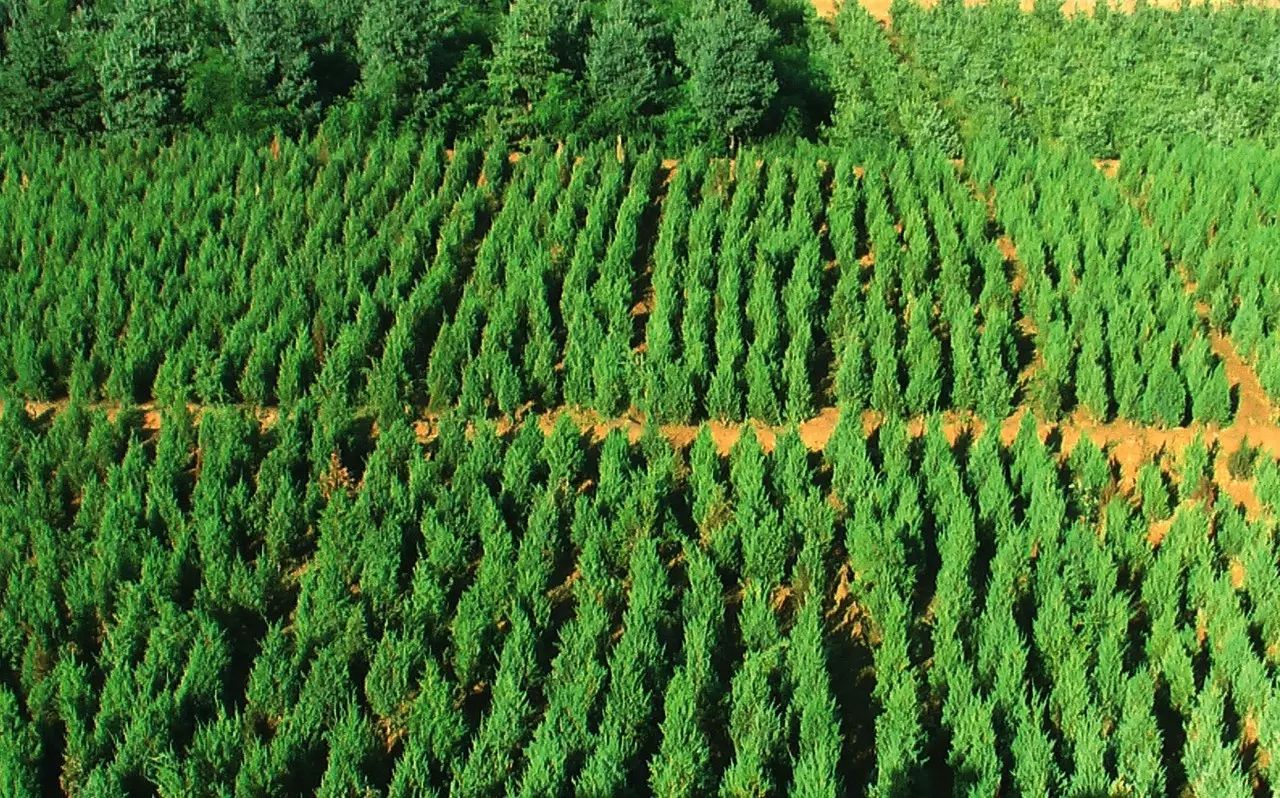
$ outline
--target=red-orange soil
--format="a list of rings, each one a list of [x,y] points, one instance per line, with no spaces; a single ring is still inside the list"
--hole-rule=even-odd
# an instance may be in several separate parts
[[[893,0],[861,0],[863,6],[876,19],[886,23],[891,21],[890,7]],[[1092,14],[1098,4],[1096,0],[1063,0],[1062,9],[1068,15],[1080,13]],[[819,16],[827,18],[834,17],[845,0],[813,0],[813,4]],[[1148,0],[1149,5],[1167,9],[1177,9],[1181,7],[1181,0]],[[1111,3],[1112,8],[1130,14],[1136,6],[1136,0],[1121,0]],[[1252,0],[1251,5],[1274,8],[1280,6],[1280,0]],[[1034,0],[1020,0],[1020,6],[1023,11],[1031,11],[1035,4]],[[965,0],[965,6],[983,5],[985,0]],[[921,5],[928,7],[936,6],[936,0],[920,0]],[[1210,0],[1214,8],[1228,4],[1223,0]],[[1191,5],[1203,5],[1206,0],[1192,0]]]

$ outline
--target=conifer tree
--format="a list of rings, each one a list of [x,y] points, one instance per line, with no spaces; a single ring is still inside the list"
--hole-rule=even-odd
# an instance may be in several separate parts
[[[753,10],[748,0],[698,0],[679,39],[679,56],[689,73],[688,89],[695,111],[706,130],[728,137],[731,145],[740,138],[753,132],[779,87],[768,54],[775,36],[767,21]]]
[[[866,355],[866,343],[858,332],[849,332],[838,346],[838,355],[835,378],[835,397],[840,406],[852,412],[868,407],[871,399],[870,379],[867,372]]]
[[[956,409],[977,410],[980,395],[979,380],[976,364],[976,328],[972,315],[965,305],[965,311],[951,321],[950,329],[951,370],[952,374],[951,403]]]
[[[657,50],[659,32],[657,19],[647,3],[642,0],[610,0],[589,41],[586,63],[586,77],[595,106],[595,114],[609,131],[622,131],[634,129],[646,113],[651,112],[658,98],[660,83],[660,69]]]
[[[721,795],[768,795],[776,788],[775,759],[783,737],[782,717],[772,695],[771,678],[778,666],[776,651],[750,651],[746,656],[740,669],[732,679],[732,709],[730,717],[730,734],[734,744],[734,759],[724,771],[720,788]]]
[[[359,57],[362,93],[384,118],[396,120],[426,111],[432,90],[438,86],[446,49],[457,28],[459,7],[449,0],[373,0],[364,9],[356,35],[357,52]]]
[[[872,359],[874,363],[871,385],[872,407],[885,413],[898,413],[902,408],[898,353],[892,323],[887,320],[882,320],[878,328],[872,347]]]
[[[1186,414],[1187,400],[1187,391],[1181,377],[1169,361],[1169,357],[1166,352],[1153,365],[1149,374],[1147,389],[1143,396],[1143,414],[1145,419],[1157,421],[1167,426],[1177,426],[1182,424]]]
[[[1080,354],[1076,366],[1076,393],[1078,402],[1094,419],[1105,420],[1109,418],[1110,403],[1107,389],[1101,332],[1095,324],[1085,328]]]
[[[685,551],[688,562],[689,584],[683,600],[684,642],[684,661],[671,680],[664,701],[661,745],[650,764],[649,783],[655,794],[663,796],[694,796],[708,793],[712,786],[712,753],[704,724],[712,704],[716,677],[713,660],[720,626],[723,620],[722,586],[713,562],[697,545],[686,543]]]
[[[1206,376],[1205,380],[1192,396],[1192,417],[1198,421],[1222,424],[1230,420],[1232,413],[1231,388],[1227,377],[1225,363],[1219,361]]]
[[[1118,319],[1111,317],[1109,321],[1110,338],[1108,347],[1111,357],[1111,372],[1116,415],[1122,418],[1138,418],[1144,402],[1144,382],[1142,373],[1134,357],[1132,342],[1118,331]]]
[[[705,738],[697,727],[698,715],[697,698],[688,669],[680,669],[673,677],[667,687],[664,699],[663,739],[662,748],[651,764],[650,785],[655,795],[671,797],[699,795],[701,789],[706,789],[707,772],[711,757]]]
[[[0,787],[4,788],[5,793],[19,798],[34,798],[40,794],[37,766],[42,749],[35,727],[25,722],[21,716],[18,702],[7,687],[0,689],[0,743]]]
[[[621,790],[632,768],[637,766],[635,759],[655,711],[653,704],[653,692],[662,662],[661,632],[670,590],[665,572],[652,538],[638,541],[632,553],[630,574],[632,581],[627,609],[623,619],[624,632],[610,659],[609,668],[611,679],[596,738],[596,744],[583,765],[576,784],[578,793],[593,796],[615,795]]]
[[[814,595],[807,599],[789,639],[788,662],[792,684],[791,711],[798,728],[798,754],[794,760],[791,793],[798,796],[834,796],[840,794],[840,778],[838,772],[842,744],[834,699],[831,693],[823,643],[820,604]]]
[[[1180,500],[1187,501],[1197,496],[1203,496],[1212,474],[1212,467],[1209,450],[1206,446],[1201,435],[1197,435],[1182,451],[1182,463],[1178,484],[1178,496]]]
[[[1115,735],[1116,739],[1117,770],[1121,790],[1127,794],[1159,794],[1165,791],[1165,773],[1162,764],[1162,735],[1156,720],[1155,707],[1155,687],[1149,674],[1139,672],[1130,676],[1126,684],[1121,715]]]
[[[917,302],[911,307],[906,346],[908,381],[904,398],[908,410],[914,413],[927,413],[937,409],[941,396],[942,367],[940,345],[930,329],[928,302]]]
[[[533,710],[529,703],[528,692],[538,679],[532,625],[522,612],[516,612],[511,619],[512,628],[504,644],[492,690],[492,704],[474,736],[471,749],[462,767],[456,771],[449,794],[457,796],[481,796],[494,794],[500,790],[509,794],[514,783],[515,760],[526,737]]]
[[[1013,386],[1009,375],[1006,356],[1011,342],[1010,325],[1007,311],[1002,310],[988,316],[980,336],[978,357],[981,383],[980,416],[989,421],[1004,419],[1009,413],[1013,396]]]
[[[103,124],[109,131],[136,134],[152,133],[177,123],[181,120],[183,87],[187,70],[192,62],[194,45],[190,16],[179,6],[160,0],[124,0],[112,16],[109,25],[102,38],[103,55],[98,70],[102,101]]]
[[[1182,764],[1189,780],[1189,788],[1193,794],[1222,796],[1226,798],[1244,798],[1253,792],[1245,776],[1241,771],[1238,757],[1233,750],[1222,742],[1224,703],[1223,687],[1210,678],[1189,713],[1185,725],[1186,743],[1182,752]]]
[[[98,125],[97,88],[84,48],[87,32],[76,29],[65,3],[55,3],[42,0],[18,0],[9,12],[12,16],[3,27],[3,57],[0,61],[0,116],[12,130],[37,130],[59,133],[86,131]]]
[[[490,85],[501,97],[527,109],[542,96],[547,84],[558,70],[559,62],[553,48],[553,32],[556,26],[554,4],[545,0],[516,0],[510,5],[495,49],[495,53],[489,76]]]
[[[1141,499],[1143,512],[1148,521],[1156,521],[1168,517],[1170,510],[1169,492],[1159,466],[1152,463],[1146,463],[1139,469],[1137,479],[1137,490]]]

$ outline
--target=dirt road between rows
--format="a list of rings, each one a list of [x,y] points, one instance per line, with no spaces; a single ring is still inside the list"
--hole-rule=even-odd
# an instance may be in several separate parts
[[[891,0],[861,0],[863,7],[876,19],[887,24],[891,22]],[[1063,12],[1069,15],[1080,14],[1092,14],[1099,3],[1095,0],[1063,0],[1062,5]],[[829,18],[834,17],[842,5],[853,0],[812,0],[819,17]],[[1148,5],[1162,9],[1175,10],[1181,8],[1181,0],[1148,0]],[[1117,3],[1111,3],[1111,8],[1127,13],[1132,13],[1136,6],[1136,0],[1122,0]],[[1280,8],[1280,0],[1253,0],[1248,4],[1268,8]],[[1024,12],[1031,12],[1035,6],[1034,0],[1020,0],[1019,5]],[[986,4],[987,0],[964,0],[964,4],[968,7]],[[937,0],[922,0],[920,4],[927,8],[937,6]],[[1210,0],[1210,4],[1216,8],[1229,4],[1221,0]],[[1191,5],[1204,5],[1206,0],[1192,0]]]
[[[1037,421],[1037,431],[1042,442],[1056,435],[1058,451],[1066,457],[1085,436],[1108,453],[1118,468],[1121,491],[1132,491],[1139,468],[1147,462],[1159,462],[1167,471],[1174,471],[1184,448],[1199,437],[1207,447],[1217,446],[1214,475],[1217,486],[1254,516],[1261,509],[1250,482],[1233,478],[1227,468],[1227,457],[1246,443],[1275,459],[1280,459],[1280,426],[1275,422],[1276,408],[1267,401],[1251,370],[1238,360],[1228,341],[1214,334],[1214,348],[1228,363],[1228,376],[1242,399],[1238,418],[1229,425],[1197,424],[1171,428],[1147,427],[1128,420],[1095,421],[1080,411],[1057,422]],[[676,447],[690,446],[704,427],[708,428],[719,452],[726,456],[749,428],[767,452],[774,448],[779,437],[794,430],[806,448],[815,452],[825,449],[842,415],[837,408],[829,407],[799,424],[770,425],[758,421],[736,422],[707,421],[702,424],[659,424],[656,431]],[[639,411],[615,418],[604,418],[590,411],[561,408],[527,415],[519,419],[501,419],[491,422],[501,435],[532,419],[548,435],[565,416],[590,440],[598,442],[619,429],[633,442],[640,441],[649,424]],[[972,414],[951,412],[941,415],[941,429],[952,445],[963,436],[978,437],[988,425]],[[1007,445],[1015,439],[1029,410],[1022,407],[999,425],[1000,439]],[[442,418],[428,414],[413,422],[418,441],[426,443],[436,438]],[[142,415],[141,428],[156,433],[164,422],[161,410],[147,403],[136,408]],[[34,418],[47,418],[67,408],[65,402],[29,402],[25,409]],[[280,420],[277,408],[246,408],[267,429]],[[861,414],[862,427],[869,435],[883,423],[883,417],[872,410]],[[927,421],[916,417],[906,423],[910,435],[923,435]],[[121,411],[118,406],[96,405],[112,419]],[[206,408],[192,404],[188,409],[198,421]]]

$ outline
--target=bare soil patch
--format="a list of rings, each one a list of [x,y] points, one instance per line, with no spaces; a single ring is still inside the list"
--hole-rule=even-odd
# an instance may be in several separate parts
[[[892,0],[861,0],[863,6],[873,18],[887,24],[891,21],[890,7]],[[1066,15],[1083,14],[1092,15],[1099,4],[1096,0],[1063,0],[1062,9]],[[812,0],[819,16],[830,18],[835,15],[842,4],[841,0]],[[1182,6],[1181,0],[1147,0],[1147,4],[1155,7],[1172,10],[1179,10]],[[1112,9],[1126,13],[1133,13],[1137,4],[1136,0],[1119,0],[1110,4]],[[1268,8],[1280,7],[1280,0],[1249,0],[1248,4]],[[1035,4],[1034,0],[1020,0],[1020,8],[1025,12],[1033,11]],[[1208,0],[1208,4],[1215,8],[1228,5],[1227,0]],[[986,0],[964,0],[965,6],[972,7],[985,4]],[[926,8],[931,8],[937,5],[936,0],[917,0]],[[1207,0],[1190,0],[1190,5],[1195,6],[1205,5]]]
[[[1059,422],[1037,421],[1036,432],[1042,443],[1056,435],[1058,456],[1066,458],[1085,437],[1107,452],[1118,469],[1118,491],[1130,496],[1135,488],[1138,471],[1144,463],[1157,462],[1167,469],[1198,436],[1206,447],[1217,447],[1213,465],[1212,491],[1227,496],[1251,518],[1259,517],[1263,509],[1254,489],[1254,480],[1235,478],[1227,467],[1230,455],[1247,443],[1265,455],[1280,460],[1280,427],[1272,421],[1276,412],[1263,394],[1253,396],[1233,423],[1225,426],[1195,423],[1187,426],[1166,428],[1148,427],[1126,420],[1100,422],[1079,411]],[[728,455],[749,428],[766,452],[774,450],[779,436],[795,432],[808,450],[816,452],[824,450],[842,416],[838,408],[828,406],[800,424],[771,425],[755,420],[740,422],[709,421],[702,424],[658,424],[655,431],[675,447],[690,447],[706,425],[720,455]],[[550,434],[565,416],[590,440],[598,443],[619,429],[635,444],[650,427],[643,413],[634,410],[617,418],[605,418],[594,412],[571,408],[559,408],[547,411],[520,413],[520,418],[491,421],[497,434],[509,434],[524,420],[533,419],[545,434]],[[941,432],[952,446],[962,435],[977,437],[985,432],[987,424],[970,413],[953,411],[942,414]],[[1030,409],[1023,406],[999,424],[999,437],[1006,446],[1015,440]],[[428,413],[412,423],[418,441],[428,443],[438,435],[441,417]],[[130,408],[141,414],[141,429],[155,433],[163,425],[162,411],[151,403]],[[35,419],[66,410],[67,402],[27,402],[24,409]],[[279,409],[239,406],[252,413],[265,430],[279,423]],[[1245,367],[1231,369],[1233,385],[1242,385],[1241,396],[1253,390],[1247,384],[1253,372]],[[875,411],[864,411],[859,421],[868,435],[883,424],[883,417]],[[1147,541],[1158,546],[1170,527],[1167,520],[1150,525]],[[907,432],[915,438],[927,433],[927,419],[919,417],[907,421]],[[92,406],[114,420],[123,409],[118,406],[100,404]],[[208,408],[190,404],[191,416],[198,422]],[[1228,342],[1219,338],[1215,347],[1224,347],[1238,361]]]
[[[840,7],[843,3],[842,0],[813,0],[814,7],[820,17],[825,18],[830,18],[835,16],[838,12]]]

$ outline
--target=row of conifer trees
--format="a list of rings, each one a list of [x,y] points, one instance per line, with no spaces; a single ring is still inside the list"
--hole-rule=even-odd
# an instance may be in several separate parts
[[[266,429],[245,410],[167,411],[156,434],[143,434],[141,413],[71,409],[38,423],[13,407],[0,420],[0,782],[9,796],[48,792],[283,795],[709,794],[908,794],[926,791],[1156,793],[1186,789],[1240,796],[1277,782],[1276,645],[1280,616],[1274,537],[1212,486],[1213,451],[1196,441],[1166,470],[1147,463],[1130,498],[1108,456],[1084,437],[1065,460],[1026,424],[1008,448],[994,431],[949,445],[935,416],[921,438],[893,418],[868,437],[858,417],[844,415],[824,453],[812,454],[790,433],[768,453],[749,432],[723,457],[708,430],[684,450],[649,432],[633,445],[619,432],[592,446],[566,418],[549,434],[531,422],[500,438],[489,425],[448,420],[427,444],[403,421],[369,434],[369,419],[305,401]],[[1280,498],[1280,469],[1268,458],[1257,465],[1264,513]]]
[[[503,144],[466,139],[454,148],[405,136],[332,141],[324,135],[262,147],[214,138],[186,137],[169,146],[56,146],[10,139],[0,153],[0,194],[11,211],[0,224],[0,342],[13,356],[0,365],[0,379],[22,397],[292,406],[305,397],[342,397],[388,420],[427,409],[492,417],[566,405],[612,416],[634,409],[664,421],[734,420],[799,421],[830,405],[908,416],[953,408],[1000,420],[1028,400],[1047,418],[1080,408],[1101,419],[1120,417],[1170,425],[1230,420],[1235,400],[1179,273],[1167,261],[1159,235],[1085,159],[1030,147],[1000,159],[1003,143],[981,142],[966,173],[935,150],[744,149],[733,162],[695,151],[676,162],[602,145],[575,149],[538,145],[515,158]],[[1002,231],[1017,251],[1001,250]]]

